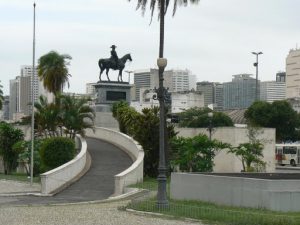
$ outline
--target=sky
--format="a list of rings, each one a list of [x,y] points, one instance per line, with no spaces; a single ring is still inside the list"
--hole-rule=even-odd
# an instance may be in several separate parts
[[[263,81],[270,80],[275,80],[275,76],[278,71],[285,71],[285,60],[290,50],[300,46],[299,12],[300,0],[200,0],[199,4],[185,7],[178,7],[176,14],[172,18],[172,4],[165,18],[165,42],[164,57],[168,59],[167,69],[187,69],[197,76],[197,81],[227,82],[231,81],[233,75],[243,73],[255,74],[255,68],[252,64],[257,60],[251,52],[263,51],[259,58],[259,79]],[[40,56],[54,50],[61,54],[68,54],[72,57],[69,68],[70,76],[70,88],[64,90],[68,92],[85,93],[85,84],[99,81],[98,59],[110,57],[110,46],[114,44],[119,57],[131,52],[133,61],[126,64],[125,70],[135,70],[156,68],[156,61],[158,57],[159,37],[159,23],[157,19],[157,10],[150,25],[149,5],[144,16],[136,8],[137,0],[63,0],[36,0],[36,65]],[[0,78],[3,89],[5,95],[9,94],[9,81],[19,75],[21,65],[32,65],[33,59],[33,0],[0,0]],[[118,71],[110,71],[110,80],[116,80]],[[128,79],[127,73],[123,73],[124,80]]]

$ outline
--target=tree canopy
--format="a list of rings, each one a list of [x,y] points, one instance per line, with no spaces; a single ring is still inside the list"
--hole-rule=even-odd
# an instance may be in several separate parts
[[[69,84],[68,82],[70,74],[69,74],[67,66],[69,65],[69,61],[66,60],[72,60],[72,57],[66,54],[60,54],[55,51],[52,51],[40,57],[38,63],[38,75],[39,77],[43,82],[44,87],[50,92],[54,93],[55,94],[62,91],[63,88],[66,83]]]
[[[156,177],[159,159],[159,107],[148,108],[144,108],[141,113],[137,112],[134,108],[130,107],[127,103],[123,102],[119,102],[114,104],[112,109],[114,118],[118,119],[120,131],[127,134],[131,136],[138,142],[142,145],[145,153],[144,164],[144,171],[145,175],[152,177]],[[168,124],[166,135],[167,135],[166,139],[169,139],[175,136],[174,126]],[[166,147],[166,157],[168,157],[168,147]],[[168,146],[168,143],[165,144]]]
[[[300,124],[300,120],[299,116],[295,110],[291,106],[287,101],[284,100],[280,101],[275,101],[271,103],[260,101],[255,102],[247,109],[245,113],[245,117],[250,125],[271,128],[276,128],[276,142],[287,141],[296,141],[299,137],[299,133],[296,129]]]
[[[232,122],[231,118],[224,113],[220,112],[213,112],[213,117],[211,119],[208,115],[209,112],[212,112],[209,108],[201,108],[195,107],[190,109],[189,109],[179,114],[179,126],[184,127],[194,127],[192,128],[201,127],[208,127],[210,123],[210,119],[213,126],[216,127],[233,126],[233,122]]]
[[[156,7],[156,5],[159,11],[160,7],[160,3],[162,0],[151,0],[152,1],[142,0],[137,0],[137,10],[140,9],[141,9],[143,16],[146,10],[147,3],[150,2],[151,20],[152,18]],[[192,4],[196,4],[201,0],[174,0],[173,3],[173,17],[175,14],[178,6],[187,6],[189,2]],[[170,0],[163,0],[164,2],[165,2],[165,14],[170,4]],[[158,19],[160,17],[159,15]],[[130,1],[132,0],[127,0]]]

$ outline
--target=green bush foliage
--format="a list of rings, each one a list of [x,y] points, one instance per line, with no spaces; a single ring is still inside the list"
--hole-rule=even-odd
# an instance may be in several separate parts
[[[19,129],[14,128],[12,125],[1,121],[0,126],[0,154],[3,158],[5,173],[5,174],[9,174],[14,170],[15,170],[18,164],[17,159],[18,161],[18,152],[14,151],[12,147],[16,142],[23,140],[24,136],[23,132]]]
[[[156,177],[158,173],[159,153],[159,107],[144,108],[141,113],[137,112],[134,108],[130,107],[127,103],[123,102],[118,102],[113,105],[112,110],[114,118],[118,120],[120,128],[120,131],[132,137],[141,144],[145,153],[144,164],[144,172],[146,176],[152,177]],[[173,125],[167,124],[165,130],[166,128],[166,141],[165,145],[166,157],[168,160],[169,156],[169,140],[176,135]]]
[[[193,172],[212,172],[214,164],[213,161],[215,156],[218,151],[224,149],[228,148],[230,149],[232,145],[215,140],[210,140],[207,136],[203,134],[198,135],[191,138],[179,137],[173,138],[171,143],[172,149],[171,163],[173,167],[179,166],[180,171]]]
[[[210,123],[210,120],[214,127],[222,127],[233,126],[233,123],[230,117],[225,114],[226,113],[213,111],[213,117],[210,119],[207,113],[212,112],[211,109],[207,108],[201,108],[195,107],[186,110],[183,112],[179,113],[179,126],[182,127],[190,127],[194,128],[201,127],[208,127]]]
[[[50,170],[55,168],[73,159],[75,155],[75,144],[73,140],[69,138],[63,137],[53,137],[44,140],[41,146],[40,155],[41,155],[41,159],[43,170]]]
[[[17,142],[13,146],[13,150],[18,153],[18,160],[19,164],[23,164],[25,168],[26,172],[28,176],[30,175],[31,167],[31,145],[32,145],[31,141],[23,141],[25,140]],[[33,175],[36,176],[40,174],[41,170],[41,162],[40,153],[41,145],[43,141],[43,139],[35,139],[34,142],[34,148],[33,157],[34,161],[33,170]]]

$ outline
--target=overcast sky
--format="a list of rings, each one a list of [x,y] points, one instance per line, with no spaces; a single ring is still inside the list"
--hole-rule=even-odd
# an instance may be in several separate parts
[[[201,0],[199,4],[178,8],[176,15],[172,18],[170,9],[166,18],[165,31],[165,56],[168,60],[167,69],[190,69],[197,77],[197,81],[209,81],[222,82],[231,81],[232,75],[242,73],[250,73],[255,74],[253,63],[256,57],[250,53],[254,51],[261,51],[265,53],[259,57],[259,80],[274,80],[276,72],[285,70],[285,59],[290,49],[300,46],[300,11],[300,0]],[[73,59],[69,68],[71,75],[69,92],[85,93],[85,83],[98,81],[99,72],[98,59],[110,57],[110,45],[116,44],[119,58],[127,53],[132,53],[133,62],[127,65],[126,70],[136,70],[156,67],[156,60],[158,56],[159,26],[156,13],[152,23],[149,27],[150,18],[149,11],[142,17],[141,12],[136,10],[136,0],[71,0],[36,0],[36,59],[52,50],[71,55]],[[33,0],[0,0],[0,79],[5,94],[9,94],[9,81],[19,75],[21,65],[32,65],[33,7]],[[111,71],[110,79],[116,79],[117,71]]]

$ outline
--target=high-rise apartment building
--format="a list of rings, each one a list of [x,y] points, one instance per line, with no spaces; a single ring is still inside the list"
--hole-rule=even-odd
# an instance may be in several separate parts
[[[265,81],[260,83],[260,100],[269,102],[270,103],[275,102],[273,101],[284,100],[285,98],[285,90],[286,86],[285,82],[267,81]]]
[[[31,114],[31,110],[32,94],[32,81],[31,83],[33,71],[32,66],[21,66],[20,76],[17,76],[14,80],[10,80],[10,89],[9,106],[10,110],[9,115],[10,120],[14,120],[19,118],[25,115],[27,116]],[[39,95],[43,95],[51,99],[51,95],[46,92],[42,84],[39,80],[37,74],[37,69],[35,69],[35,76],[33,84],[34,101],[38,101]]]
[[[169,70],[164,73],[164,76],[173,78],[172,79],[172,84],[167,84],[168,87],[172,86],[172,92],[188,91],[195,87],[195,75],[192,75],[191,71],[187,70]]]
[[[224,99],[223,103],[223,107],[225,110],[232,109],[242,109],[247,108],[255,101],[256,95],[256,79],[252,78],[250,74],[239,74],[237,75],[233,75],[233,78],[231,82],[227,82],[223,83],[223,94]]]
[[[291,49],[286,59],[286,98],[300,98],[300,49]]]

